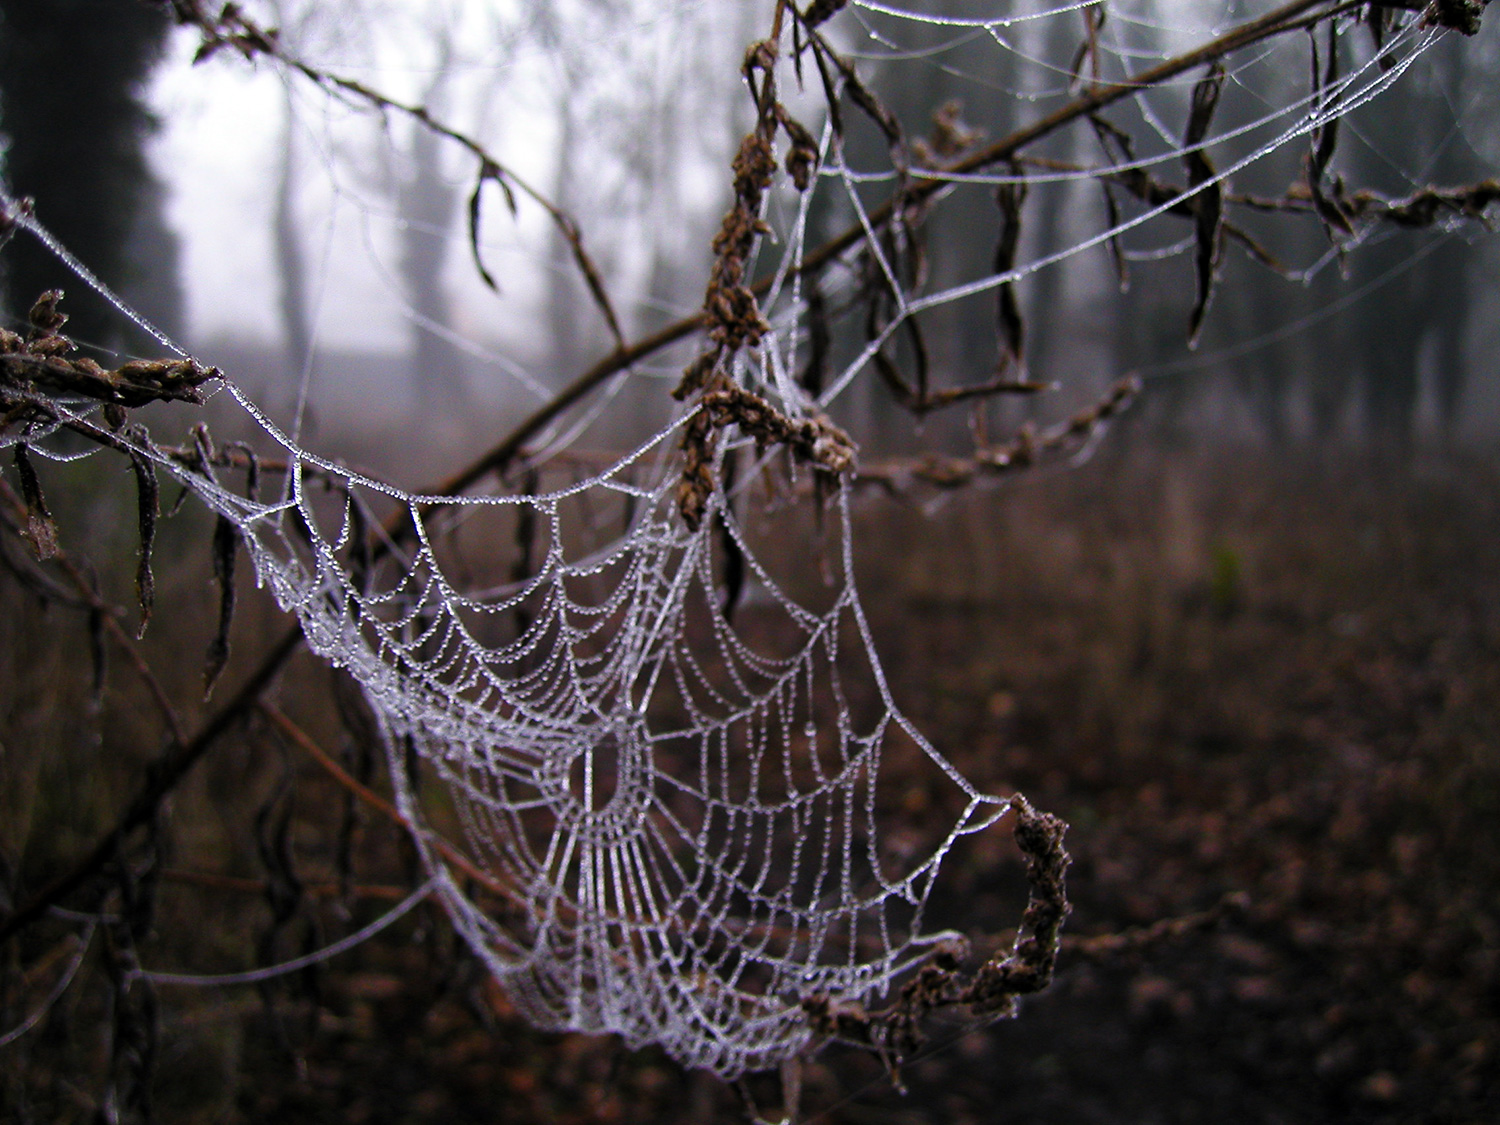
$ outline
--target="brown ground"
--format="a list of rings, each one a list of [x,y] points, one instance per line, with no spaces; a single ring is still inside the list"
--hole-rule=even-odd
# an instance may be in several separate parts
[[[1287,463],[1258,454],[1158,461],[1116,456],[953,501],[931,516],[888,500],[866,507],[859,529],[862,588],[897,697],[931,739],[990,791],[1018,790],[1070,822],[1072,935],[1103,934],[1202,909],[1242,891],[1248,905],[1216,927],[1096,965],[1064,952],[1057,983],[1013,1021],[977,1030],[952,1021],[933,1026],[931,1053],[904,1068],[905,1096],[894,1091],[878,1062],[850,1050],[827,1050],[807,1071],[804,1113],[817,1122],[1485,1121],[1500,1118],[1500,473],[1491,461],[1424,466],[1399,474],[1355,460]],[[160,1121],[576,1122],[737,1120],[739,1099],[703,1076],[682,1075],[656,1052],[626,1052],[612,1040],[529,1031],[455,944],[439,915],[423,910],[356,952],[268,993],[162,991],[154,1095]],[[251,823],[288,768],[297,778],[292,846],[302,876],[330,869],[327,823],[338,792],[263,733],[214,760],[175,806],[172,866],[264,876]],[[95,970],[36,1032],[0,1052],[0,1119],[22,1121],[86,1120],[95,1109],[109,1052],[106,987]],[[239,961],[268,918],[265,895],[168,883],[142,955],[160,962],[214,944]],[[935,921],[1003,941],[1023,901],[1015,855],[1002,832],[954,856],[933,904]],[[399,884],[404,867],[400,839],[367,822],[362,879]],[[88,834],[82,824],[50,848],[31,842],[21,865],[28,884]],[[50,921],[27,938],[20,961],[30,965],[66,930]],[[283,957],[318,939],[298,920],[279,939]],[[291,695],[313,695],[322,674],[309,662]],[[0,738],[14,744],[23,707],[12,700]],[[326,903],[313,913],[336,934],[347,930]],[[42,618],[12,611],[34,644]],[[334,743],[330,721],[306,720]]]

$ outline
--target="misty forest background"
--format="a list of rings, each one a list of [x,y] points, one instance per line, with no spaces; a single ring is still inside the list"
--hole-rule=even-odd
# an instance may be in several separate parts
[[[895,1090],[877,1059],[833,1049],[808,1067],[804,1108],[826,1121],[1481,1121],[1500,1111],[1500,324],[1500,244],[1479,224],[1384,230],[1342,255],[1316,218],[1249,217],[1258,239],[1305,280],[1288,281],[1231,246],[1200,343],[1187,347],[1191,256],[1153,254],[1163,236],[1127,244],[1129,285],[1105,246],[1071,257],[1020,282],[1030,376],[1058,386],[1045,394],[914,418],[868,373],[833,408],[868,460],[970,448],[975,426],[998,434],[1071,416],[1132,371],[1146,386],[1133,408],[1077,463],[962,492],[862,492],[855,522],[862,588],[898,701],[982,790],[1019,791],[1070,822],[1074,937],[1122,931],[1234,902],[1219,924],[1107,956],[1065,946],[1057,983],[1010,1024],[946,1030]],[[432,132],[346,110],[258,63],[240,178],[205,185],[168,149],[170,96],[210,69],[251,71],[227,56],[194,69],[164,7],[120,0],[0,0],[0,174],[59,240],[152,322],[239,381],[277,422],[300,425],[304,445],[414,488],[453,470],[613,345],[553,227],[493,205],[483,248],[499,294],[478,277],[464,225],[471,174]],[[431,907],[342,958],[273,986],[164,997],[149,1018],[124,1019],[101,960],[30,1034],[0,1049],[0,1119],[98,1120],[124,1086],[120,1031],[152,1025],[145,1100],[160,1121],[708,1121],[743,1113],[735,1093],[617,1042],[527,1029]],[[632,340],[699,306],[736,143],[751,121],[737,62],[770,6],[711,2],[664,17],[635,0],[537,0],[478,14],[472,5],[280,2],[261,6],[290,43],[332,68],[371,76],[493,142],[581,224]],[[272,961],[305,951],[411,873],[400,832],[363,814],[263,724],[249,724],[175,796],[149,948],[159,963]],[[92,680],[88,613],[29,581],[23,543],[6,531],[0,590],[0,914],[63,869],[98,833],[159,744],[136,688]],[[1399,82],[1343,122],[1335,168],[1348,184],[1394,196],[1493,177],[1500,162],[1500,33],[1492,13],[1477,37],[1445,36]],[[1057,93],[1060,79],[1025,56],[1067,66],[1080,41],[1076,17],[1020,25],[1013,52],[984,37],[928,55],[950,31],[902,25],[904,58],[860,64],[913,138],[954,98],[966,126],[1000,138]],[[202,714],[200,653],[215,629],[205,517],[190,504],[164,522],[157,555],[162,613],[145,640],[188,715]],[[94,460],[47,470],[63,541],[91,557],[101,590],[130,605],[135,513],[126,485]],[[71,336],[93,349],[155,356],[161,348],[26,236],[0,250],[5,325],[18,330],[38,292],[64,287]],[[1003,939],[1024,898],[1015,851],[1006,840],[973,843],[945,869],[934,921]],[[347,685],[304,653],[277,691],[370,785],[381,785]],[[981,382],[998,364],[993,293],[938,308],[925,326],[935,380]],[[660,427],[686,352],[650,360],[574,443],[582,450],[624,450]],[[929,288],[987,273],[998,219],[990,192],[956,196],[928,233]],[[1098,184],[1087,180],[1033,186],[1019,261],[1046,257],[1100,230],[1106,204]],[[37,930],[5,948],[0,1035],[29,1012],[61,934]],[[1130,7],[1143,52],[1165,53],[1208,25],[1191,4],[1141,0]],[[1233,191],[1271,196],[1299,178],[1307,147],[1294,142],[1234,178]],[[245,589],[227,683],[280,628],[273,608]],[[1282,50],[1256,62],[1254,89],[1306,93],[1308,54]],[[867,122],[850,121],[849,163],[878,165],[886,143]],[[1035,154],[1060,162],[1094,160],[1082,131],[1051,137]],[[812,215],[811,246],[854,217],[831,190]],[[1265,111],[1230,83],[1216,129]],[[834,371],[863,343],[853,331],[825,342]],[[235,252],[244,254],[244,317],[233,310]],[[763,536],[819,533],[786,513]],[[207,418],[221,441],[244,436],[210,405]],[[1254,14],[1239,2],[1215,6],[1219,23]]]

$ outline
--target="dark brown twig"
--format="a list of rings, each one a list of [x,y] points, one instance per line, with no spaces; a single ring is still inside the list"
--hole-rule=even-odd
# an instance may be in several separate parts
[[[960,967],[967,951],[960,944],[948,943],[937,948],[888,1009],[872,1013],[826,996],[811,996],[803,1005],[814,1033],[875,1051],[884,1059],[895,1078],[900,1061],[916,1052],[924,1042],[922,1023],[933,1010],[961,1004],[980,1017],[1007,1018],[1015,1015],[1019,998],[1042,991],[1052,981],[1061,940],[1061,927],[1071,909],[1066,896],[1065,878],[1070,859],[1063,843],[1067,825],[1055,816],[1036,811],[1020,793],[1011,798],[1016,817],[1014,836],[1025,863],[1029,895],[1019,931],[1009,950],[986,961],[967,980]]]

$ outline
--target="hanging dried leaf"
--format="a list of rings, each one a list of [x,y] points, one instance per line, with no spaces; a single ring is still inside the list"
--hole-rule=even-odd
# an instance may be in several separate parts
[[[1309,29],[1312,71],[1312,95],[1315,111],[1329,116],[1311,135],[1312,146],[1306,158],[1306,175],[1308,190],[1314,209],[1331,241],[1354,234],[1352,222],[1342,203],[1343,189],[1341,180],[1334,177],[1332,196],[1324,189],[1328,168],[1336,149],[1341,117],[1331,111],[1338,97],[1329,98],[1327,91],[1334,88],[1339,76],[1337,33],[1335,23],[1329,22],[1326,66],[1320,66],[1316,27]]]
[[[1190,190],[1199,189],[1193,200],[1197,243],[1195,257],[1197,293],[1189,324],[1189,347],[1196,347],[1214,290],[1223,241],[1223,187],[1210,160],[1200,146],[1206,136],[1223,87],[1226,70],[1216,61],[1195,87],[1183,145],[1188,151],[1184,155]]]
[[[791,144],[785,160],[785,169],[799,191],[807,191],[818,162],[818,145],[810,132],[788,112],[779,101],[775,107],[776,118],[786,132]]]
[[[245,496],[252,502],[258,502],[259,496],[259,486],[261,469],[259,456],[255,449],[245,442],[232,442],[224,447],[226,451],[233,449],[238,451],[244,456],[246,463],[246,485]]]
[[[481,165],[474,187],[468,199],[468,235],[471,252],[476,269],[484,283],[493,291],[499,292],[498,285],[483,263],[479,242],[482,200],[482,193],[485,183],[493,181],[500,186],[513,217],[517,214],[517,203],[513,192],[505,178],[502,169],[492,161],[484,160]]]
[[[50,559],[58,553],[58,534],[56,525],[46,505],[37,476],[33,467],[25,444],[16,444],[14,460],[27,510],[27,522],[24,534],[39,560]]]
[[[230,633],[236,601],[234,576],[237,533],[234,523],[222,515],[217,518],[212,543],[213,573],[220,592],[220,599],[217,632],[207,651],[205,663],[205,699],[211,694],[227,663],[230,652]]]
[[[841,140],[844,136],[844,125],[837,94],[837,88],[828,67],[826,55],[831,53],[820,37],[814,34],[810,40],[814,58],[817,65],[824,93],[824,103],[827,108],[830,126],[835,136]]]
[[[131,457],[137,488],[138,527],[140,556],[136,573],[136,589],[141,615],[138,637],[143,636],[151,618],[154,604],[154,580],[152,568],[152,551],[159,512],[159,485],[154,463],[138,451],[131,450]]]
[[[1122,242],[1118,234],[1113,234],[1106,241],[1115,270],[1118,286],[1121,293],[1128,292],[1130,285],[1129,269]],[[1112,187],[1108,182],[1101,181],[1106,210],[1107,222],[1111,230],[1118,230],[1122,223],[1119,205]]]
[[[192,427],[190,433],[196,455],[196,461],[193,467],[214,484],[219,484],[215,468],[216,455],[212,436],[205,424],[200,423]]]
[[[740,544],[730,525],[730,514],[726,511],[721,511],[719,524],[720,542],[724,557],[723,572],[725,587],[725,599],[723,605],[723,614],[726,621],[732,623],[734,614],[743,592],[746,569],[745,556]],[[735,484],[738,461],[735,451],[729,450],[724,458],[722,484],[723,494],[727,497],[732,495]]]
[[[862,81],[851,63],[836,54],[832,56],[844,80],[844,89],[851,101],[865,113],[881,130],[891,147],[893,158],[899,168],[905,167],[904,135],[899,122],[894,115]]]
[[[1090,114],[1089,119],[1107,161],[1113,165],[1128,164],[1132,159],[1132,144],[1128,135],[1099,114]],[[1121,293],[1128,291],[1130,281],[1128,264],[1119,234],[1109,236],[1107,243],[1115,269]],[[1120,208],[1110,179],[1102,177],[1098,181],[1103,191],[1109,228],[1117,231],[1121,224]]]
[[[993,266],[995,274],[1004,275],[1014,269],[1021,235],[1022,210],[1028,191],[1022,167],[1012,164],[1011,169],[1017,180],[997,186],[995,196],[1001,215],[1001,228],[997,242]],[[1019,370],[1023,366],[1025,328],[1013,280],[1001,284],[997,292],[997,319],[1001,354],[1000,369],[1012,366]]]
[[[1338,57],[1337,25],[1331,21],[1328,25],[1328,37],[1326,69],[1320,67],[1315,27],[1310,32],[1314,107],[1316,111],[1328,112],[1332,115],[1312,132],[1311,172],[1313,179],[1321,179],[1331,161],[1337,142],[1340,116],[1330,113],[1337,100],[1337,94],[1330,98],[1327,92],[1335,88],[1339,76]]]
[[[569,244],[575,263],[584,277],[586,285],[616,344],[623,352],[628,346],[618,318],[606,291],[602,277],[596,265],[584,247],[580,230],[576,222],[569,216],[559,210],[552,209],[551,213],[555,224]]]

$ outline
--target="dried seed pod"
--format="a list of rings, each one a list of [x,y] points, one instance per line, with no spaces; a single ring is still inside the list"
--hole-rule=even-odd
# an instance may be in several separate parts
[[[68,337],[57,334],[48,334],[37,337],[28,345],[27,350],[31,355],[48,358],[65,356],[74,349],[74,344]]]
[[[57,334],[68,319],[67,315],[59,311],[58,305],[65,294],[59,288],[42,292],[28,313],[28,319],[33,329],[33,338]]]

